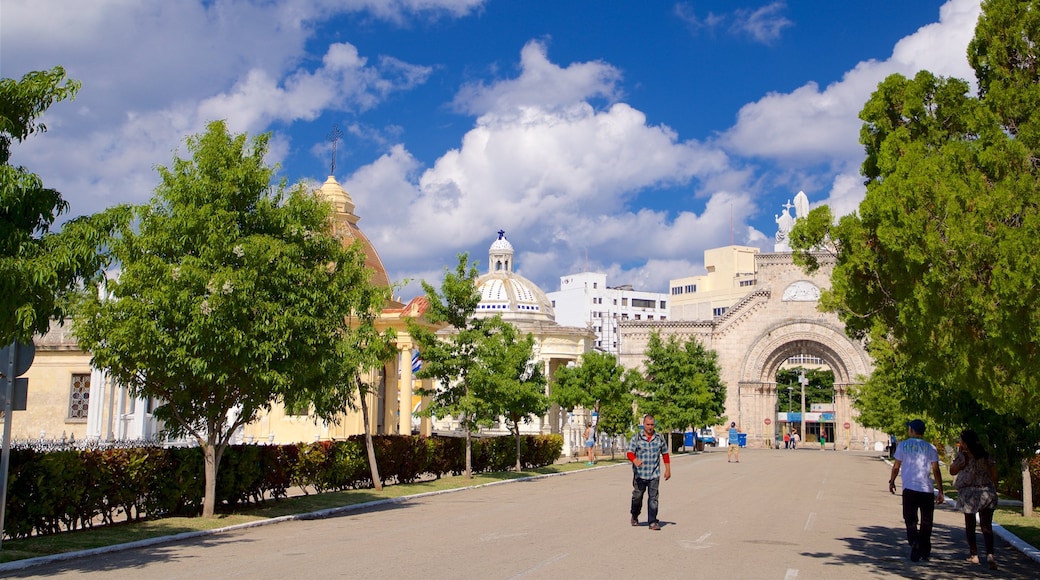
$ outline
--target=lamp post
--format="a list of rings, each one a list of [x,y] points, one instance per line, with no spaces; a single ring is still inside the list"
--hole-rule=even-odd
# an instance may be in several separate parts
[[[807,385],[808,381],[803,370],[799,374],[799,382],[801,386],[801,412],[800,416],[801,424],[801,430],[800,434],[803,441],[806,441],[805,420],[805,386]]]

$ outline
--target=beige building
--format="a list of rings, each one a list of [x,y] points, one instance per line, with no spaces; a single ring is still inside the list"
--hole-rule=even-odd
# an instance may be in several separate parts
[[[731,245],[724,247],[706,250],[704,254],[704,263],[707,274],[669,280],[670,298],[670,320],[710,320],[722,316],[728,309],[752,290],[756,283],[756,273],[755,258],[759,251],[756,247]]]

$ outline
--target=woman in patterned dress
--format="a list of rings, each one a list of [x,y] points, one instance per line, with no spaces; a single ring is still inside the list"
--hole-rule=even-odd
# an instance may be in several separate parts
[[[993,514],[997,505],[997,495],[996,491],[997,473],[996,463],[982,446],[976,433],[972,430],[963,430],[958,445],[959,453],[950,466],[950,473],[955,476],[954,485],[958,492],[957,507],[964,513],[966,534],[970,551],[969,562],[979,563],[975,533],[976,515],[977,513],[984,541],[989,569],[997,570],[997,566],[993,552],[994,546],[992,523]]]

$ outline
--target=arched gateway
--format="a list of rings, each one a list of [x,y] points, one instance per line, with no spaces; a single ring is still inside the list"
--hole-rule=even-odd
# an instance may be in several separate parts
[[[705,347],[718,352],[722,380],[727,387],[726,416],[748,434],[748,446],[766,447],[779,435],[777,409],[778,395],[788,391],[787,386],[777,386],[775,376],[780,366],[791,358],[802,355],[817,357],[835,374],[834,408],[827,421],[833,425],[836,448],[863,449],[864,435],[870,444],[886,440],[884,434],[858,425],[848,397],[848,388],[859,383],[872,372],[873,364],[862,344],[849,338],[837,316],[817,310],[821,289],[828,287],[834,263],[830,257],[821,256],[821,268],[811,276],[793,263],[792,253],[781,252],[755,255],[756,272],[754,289],[720,316],[711,320],[623,321],[619,326],[621,362],[625,367],[641,368],[649,336],[656,330],[665,339],[674,334],[685,340],[695,336]]]

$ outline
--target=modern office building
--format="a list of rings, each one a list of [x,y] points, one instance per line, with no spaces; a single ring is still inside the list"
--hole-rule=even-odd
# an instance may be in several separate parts
[[[561,276],[560,290],[547,294],[556,313],[556,320],[560,325],[588,327],[596,334],[594,349],[615,354],[619,352],[618,322],[624,320],[661,321],[669,319],[668,294],[634,290],[631,285],[607,286],[607,274],[587,272]]]

